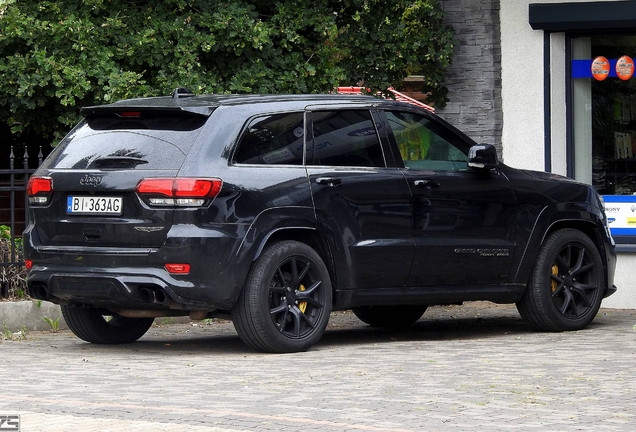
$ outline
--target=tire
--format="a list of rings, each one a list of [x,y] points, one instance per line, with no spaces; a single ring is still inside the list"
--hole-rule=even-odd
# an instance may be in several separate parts
[[[427,309],[427,305],[402,305],[400,306],[377,306],[357,307],[352,309],[353,313],[363,322],[372,326],[387,328],[401,328],[409,326],[419,320]]]
[[[69,305],[61,305],[61,311],[67,325],[76,336],[87,342],[101,344],[122,344],[134,342],[140,338],[146,333],[153,323],[154,318],[129,318],[114,314],[108,322],[102,313],[99,309]]]
[[[604,293],[604,267],[599,251],[589,237],[576,229],[561,229],[549,235],[541,247],[527,288],[522,298],[516,305],[521,316],[536,329],[542,331],[569,331],[583,329],[593,320],[599,309]]]
[[[284,353],[305,351],[311,347],[321,338],[329,319],[332,301],[332,289],[329,272],[317,252],[306,244],[296,241],[282,241],[267,248],[253,265],[237,303],[230,311],[236,331],[245,343],[255,349],[266,352]]]

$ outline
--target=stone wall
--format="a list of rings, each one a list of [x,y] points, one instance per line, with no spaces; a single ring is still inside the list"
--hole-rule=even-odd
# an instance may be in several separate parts
[[[445,83],[449,90],[448,97],[449,101],[445,107],[437,110],[438,114],[478,142],[496,145],[500,156],[502,152],[502,131],[503,121],[501,91],[501,52],[499,6],[501,0],[439,0],[446,15],[445,21],[455,29],[456,41],[452,65],[447,71]]]

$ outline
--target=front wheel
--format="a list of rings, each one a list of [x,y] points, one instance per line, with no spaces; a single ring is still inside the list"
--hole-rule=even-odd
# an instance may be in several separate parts
[[[542,245],[529,283],[523,297],[517,304],[517,308],[523,318],[539,331],[569,331],[583,329],[593,320],[599,309],[604,293],[604,268],[600,254],[595,244],[583,233],[574,229],[561,229],[551,234]]]
[[[423,315],[427,308],[427,305],[402,305],[398,306],[375,306],[357,307],[352,309],[353,313],[363,322],[372,326],[388,328],[399,328],[406,327],[416,322]]]
[[[329,273],[318,253],[306,244],[296,241],[282,241],[267,248],[253,265],[237,303],[231,310],[232,319],[238,334],[244,342],[257,350],[280,353],[305,351],[315,344],[321,337],[327,325],[331,311],[332,291]]]
[[[154,318],[129,318],[115,314],[107,315],[103,315],[99,309],[69,305],[61,305],[61,312],[69,328],[76,336],[85,341],[100,344],[121,344],[134,342],[140,338],[146,333],[153,323]]]

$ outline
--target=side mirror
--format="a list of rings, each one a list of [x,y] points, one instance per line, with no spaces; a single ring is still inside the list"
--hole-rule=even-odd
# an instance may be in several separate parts
[[[469,149],[468,160],[468,167],[487,170],[498,167],[499,162],[496,149],[493,145],[487,144],[478,144],[473,146]]]

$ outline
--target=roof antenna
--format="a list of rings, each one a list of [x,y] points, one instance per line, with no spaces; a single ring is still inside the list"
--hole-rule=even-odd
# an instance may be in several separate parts
[[[176,99],[184,97],[187,97],[194,96],[194,93],[190,90],[186,88],[181,87],[177,87],[174,91],[172,95],[172,98]]]

